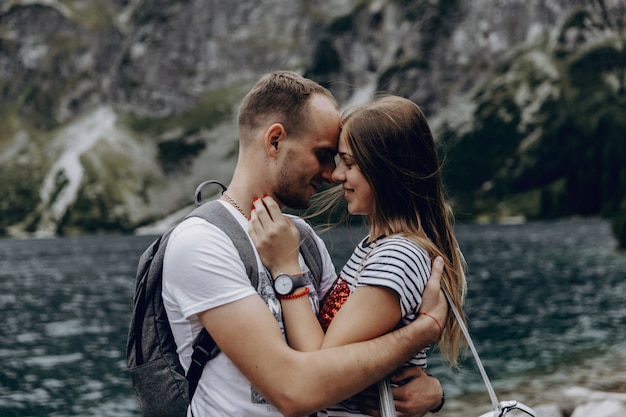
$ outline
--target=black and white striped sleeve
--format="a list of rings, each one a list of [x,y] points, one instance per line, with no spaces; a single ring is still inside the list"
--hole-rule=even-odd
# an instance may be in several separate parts
[[[391,237],[381,242],[381,244],[372,251],[359,275],[357,286],[370,285],[387,287],[399,294],[402,316],[413,315],[421,306],[423,290],[430,275],[431,261],[426,251],[410,239],[402,237]]]

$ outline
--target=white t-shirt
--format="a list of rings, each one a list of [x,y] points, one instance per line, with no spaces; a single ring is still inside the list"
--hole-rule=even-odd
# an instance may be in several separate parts
[[[162,295],[183,368],[187,370],[191,360],[193,340],[202,328],[198,313],[257,294],[262,297],[283,329],[281,306],[274,293],[271,278],[263,266],[257,254],[259,273],[258,292],[251,284],[237,250],[229,237],[217,227],[199,218],[190,218],[178,225],[170,235],[164,258]],[[282,415],[258,393],[225,355],[221,353],[207,364],[203,372],[194,396],[191,407],[195,416],[268,416],[277,417]],[[324,263],[319,295],[311,284],[310,299],[316,315],[318,311],[319,299],[328,291],[335,278],[334,266],[322,240],[314,234]],[[223,203],[247,233],[248,221],[229,204]],[[312,279],[301,255],[299,261],[308,280]]]

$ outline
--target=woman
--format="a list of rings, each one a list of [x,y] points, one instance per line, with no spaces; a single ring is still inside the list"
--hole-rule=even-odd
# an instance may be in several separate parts
[[[281,301],[288,342],[294,348],[300,350],[316,350],[374,338],[416,319],[421,302],[421,296],[430,273],[431,261],[441,255],[445,266],[441,284],[461,313],[466,290],[465,265],[451,226],[451,211],[445,201],[439,162],[433,137],[425,117],[419,107],[409,100],[399,97],[387,96],[356,108],[343,119],[338,149],[339,161],[331,177],[342,186],[329,191],[321,198],[327,203],[343,196],[350,214],[366,216],[370,232],[357,246],[332,288],[324,298],[318,321],[309,305],[306,287],[299,288]],[[287,217],[281,215],[277,205],[270,197],[255,200],[251,223],[251,235],[266,266],[274,279],[281,273],[296,275],[301,273],[297,252],[297,232]],[[439,325],[442,329],[440,348],[443,357],[456,366],[463,335],[453,315],[449,315],[447,322]],[[319,415],[341,415],[352,408],[352,404],[345,402]],[[422,350],[406,366],[426,366],[426,352]]]

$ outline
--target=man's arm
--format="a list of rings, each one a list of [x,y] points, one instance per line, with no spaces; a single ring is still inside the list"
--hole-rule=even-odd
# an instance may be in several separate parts
[[[200,318],[221,349],[263,396],[275,406],[286,416],[302,416],[334,404],[359,392],[391,373],[418,351],[437,341],[440,336],[439,326],[432,317],[422,315],[409,325],[373,340],[312,352],[299,352],[292,349],[286,344],[274,318],[263,301],[257,296],[250,296],[240,300],[200,313]],[[436,261],[433,268],[433,273],[423,295],[422,311],[426,311],[441,323],[445,322],[448,306],[439,284],[442,265]]]

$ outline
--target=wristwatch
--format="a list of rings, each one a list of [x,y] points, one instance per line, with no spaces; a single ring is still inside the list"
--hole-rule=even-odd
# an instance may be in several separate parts
[[[284,273],[280,273],[274,280],[274,290],[278,296],[286,296],[292,294],[297,288],[301,287],[306,286],[306,282],[303,275],[291,275]]]

